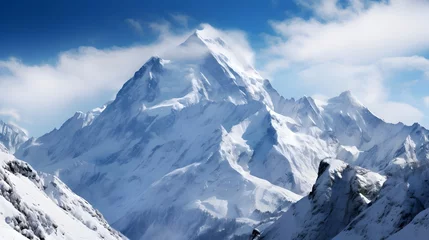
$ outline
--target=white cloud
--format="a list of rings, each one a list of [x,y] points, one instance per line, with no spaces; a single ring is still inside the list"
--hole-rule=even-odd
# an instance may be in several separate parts
[[[170,14],[171,18],[176,22],[186,28],[188,28],[188,23],[190,19],[191,18],[187,15],[179,13],[172,13],[174,14]]]
[[[132,73],[137,69],[151,56],[162,50],[167,44],[163,42],[150,46],[139,46],[128,48],[115,48],[102,50],[91,47],[80,47],[79,49],[61,53],[58,57],[56,64],[52,65],[45,64],[39,65],[27,65],[15,59],[10,59],[6,61],[0,61],[0,66],[8,69],[11,74],[0,76],[0,89],[9,89],[0,96],[2,105],[11,106],[17,109],[33,112],[35,112],[45,109],[50,109],[54,110],[63,107],[69,103],[80,98],[90,97],[102,91],[116,89],[122,85],[125,80],[132,76]]]
[[[214,28],[208,24],[204,23],[200,25],[200,28],[204,28],[206,32],[209,32],[215,36],[219,36],[221,38],[227,43],[234,55],[239,58],[240,62],[244,62],[252,66],[254,65],[255,59],[255,54],[253,50],[248,41],[247,34],[243,31],[235,29],[231,30],[219,29]]]
[[[384,102],[376,103],[372,104],[370,110],[378,116],[388,122],[396,123],[397,122],[402,122],[406,124],[410,125],[416,122],[422,123],[424,116],[423,112],[418,109],[417,108],[405,103],[390,101],[386,101]]]
[[[384,58],[371,64],[356,64],[342,63],[330,61],[307,66],[302,70],[298,72],[298,75],[308,87],[317,86],[317,89],[328,95],[334,95],[341,91],[350,90],[356,95],[361,98],[368,104],[387,99],[389,94],[386,87],[388,84],[387,78],[391,75],[405,70],[413,70],[422,72],[429,76],[429,60],[420,56],[413,56],[411,57],[404,57]],[[414,85],[417,81],[413,79],[403,85]]]
[[[341,8],[336,0],[317,1],[325,4],[315,4],[315,12],[323,16],[329,16],[322,20],[315,17],[310,19],[294,18],[283,21],[270,21],[271,27],[284,39],[268,49],[269,54],[285,57],[288,61],[309,61],[318,62],[339,60],[345,62],[359,63],[372,61],[384,57],[392,57],[419,54],[421,50],[429,48],[429,33],[426,29],[426,24],[429,20],[429,2],[420,0],[393,0],[386,2],[373,2],[365,8],[362,1],[348,1],[354,8]]]
[[[336,95],[345,90],[351,90],[353,94],[357,96],[363,103],[367,105],[387,98],[387,94],[383,86],[383,78],[382,74],[377,67],[372,65],[360,66],[336,63],[330,62],[310,66],[301,71],[298,72],[298,75],[303,82],[303,86],[310,88],[316,88],[319,93],[325,95],[332,96]]]
[[[298,0],[297,3],[304,7],[309,9],[313,11],[315,17],[319,18],[323,20],[342,19],[349,18],[361,12],[366,9],[371,2],[367,1],[360,0],[356,0],[346,1],[345,7],[339,7],[340,2],[337,0]]]
[[[165,20],[163,20],[159,22],[155,22],[149,23],[149,28],[151,28],[151,30],[157,33],[166,35],[166,34],[170,32],[171,24],[171,23]]]
[[[22,124],[31,122],[31,129],[36,128],[44,122],[55,117],[58,124],[70,116],[77,110],[90,110],[75,108],[81,106],[85,106],[89,102],[100,104],[110,99],[104,99],[106,95],[110,96],[114,93],[145,63],[147,59],[154,55],[162,56],[172,46],[176,46],[185,40],[191,33],[186,31],[179,34],[164,32],[160,35],[158,40],[151,44],[120,48],[116,47],[105,49],[99,49],[92,47],[81,47],[58,54],[55,64],[46,64],[28,65],[17,59],[11,58],[4,60],[0,60],[0,68],[2,72],[0,76],[0,89],[8,89],[0,94],[0,115],[9,117]],[[194,54],[189,50],[182,53],[182,57]],[[59,116],[58,112],[66,112],[68,116]]]
[[[129,19],[125,19],[125,21],[135,32],[139,34],[143,34],[143,29],[142,25],[138,21],[134,19],[128,18]]]
[[[427,97],[423,97],[423,101],[427,108],[428,106],[429,108],[429,96],[425,96]]]
[[[298,0],[299,4],[313,13],[312,17],[307,19],[296,17],[289,18],[283,21],[268,21],[277,35],[266,37],[268,46],[262,52],[267,60],[263,70],[273,76],[287,68],[291,71],[297,73],[298,79],[294,79],[294,84],[298,84],[313,93],[328,96],[333,96],[344,90],[351,90],[368,108],[379,116],[391,122],[401,121],[409,124],[423,119],[424,115],[422,111],[408,103],[397,101],[391,93],[389,86],[389,77],[408,70],[422,72],[429,78],[429,60],[418,55],[425,51],[429,50],[429,33],[425,28],[425,23],[429,21],[429,1],[417,0],[398,0],[384,1],[350,0],[345,1],[333,0],[316,0],[304,1]],[[409,82],[417,80],[409,78]]]
[[[262,75],[263,76],[267,78],[272,79],[274,78],[273,75],[276,72],[281,69],[285,69],[289,68],[290,64],[287,60],[283,59],[271,59],[265,63],[264,68],[260,71]]]
[[[79,108],[89,102],[97,104],[101,104],[110,99],[104,99],[105,95],[111,96],[152,56],[157,55],[172,60],[194,58],[206,53],[204,49],[192,44],[175,51],[170,51],[188,38],[193,33],[185,29],[177,30],[173,33],[170,29],[170,23],[165,21],[150,24],[159,34],[158,40],[150,44],[127,47],[114,47],[106,49],[99,49],[92,47],[80,47],[76,49],[59,53],[55,64],[46,64],[28,65],[15,58],[0,61],[0,89],[8,89],[0,94],[0,115],[6,115],[21,124],[28,123],[26,127],[31,130],[35,128],[50,127],[42,131],[46,132],[55,126],[46,126],[45,122],[49,119],[55,118],[58,125],[78,110],[90,110]],[[202,27],[208,27],[219,33],[227,42],[231,41],[233,48],[240,53],[247,61],[252,62],[254,55],[244,33],[240,31],[231,31],[214,29],[209,25],[203,23]]]
[[[390,58],[386,58],[371,64],[365,65],[343,64],[336,62],[328,62],[312,65],[307,67],[303,70],[298,72],[299,79],[305,88],[316,90],[318,95],[333,96],[345,90],[351,90],[353,94],[367,106],[373,113],[389,122],[402,122],[407,124],[411,124],[415,122],[423,121],[424,117],[423,111],[407,103],[392,101],[389,90],[388,76],[401,71],[411,69],[425,72],[428,70],[423,63],[429,60],[422,57],[415,57]],[[410,84],[415,83],[415,80],[411,80]]]
[[[8,118],[14,119],[14,120],[18,121],[22,118],[21,117],[17,110],[16,109],[4,108],[0,108],[0,116],[4,116]]]
[[[386,71],[403,71],[401,70],[410,71],[418,71],[423,72],[426,77],[429,78],[429,60],[424,57],[420,56],[412,56],[408,57],[394,57],[382,59],[379,63],[379,66]]]

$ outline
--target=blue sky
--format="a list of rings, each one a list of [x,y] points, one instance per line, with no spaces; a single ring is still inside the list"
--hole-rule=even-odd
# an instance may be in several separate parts
[[[0,44],[7,51],[1,51],[2,57],[15,56],[27,63],[37,63],[55,58],[59,52],[82,46],[90,45],[99,48],[105,48],[113,46],[128,46],[134,44],[148,43],[156,37],[145,25],[166,19],[171,19],[171,14],[183,14],[189,16],[189,27],[194,27],[201,23],[209,23],[220,28],[236,28],[245,30],[257,46],[259,41],[258,35],[266,31],[270,31],[267,19],[284,19],[288,11],[298,14],[304,13],[293,1],[278,1],[244,0],[230,1],[226,0],[210,1],[187,0],[183,1],[162,0],[140,1],[133,0],[125,1],[114,0],[104,1],[88,1],[84,0],[70,1],[25,1],[6,1],[0,11],[0,31],[1,35]],[[143,34],[137,34],[129,29],[126,19],[132,19],[139,22],[142,26]]]
[[[424,0],[393,0],[387,1],[347,0],[243,1],[196,1],[192,0],[182,1],[10,1],[4,2],[0,12],[0,88],[4,91],[0,98],[0,117],[27,129],[31,135],[38,136],[60,125],[77,110],[87,111],[113,98],[116,91],[151,55],[158,54],[164,49],[179,43],[202,23],[207,23],[221,31],[238,36],[236,44],[242,45],[249,56],[255,56],[252,64],[286,97],[312,96],[323,99],[338,95],[341,91],[350,90],[374,113],[390,122],[400,121],[410,124],[417,121],[429,127],[429,62],[427,58],[429,49],[429,33],[426,29],[426,24],[429,20],[429,2]]]

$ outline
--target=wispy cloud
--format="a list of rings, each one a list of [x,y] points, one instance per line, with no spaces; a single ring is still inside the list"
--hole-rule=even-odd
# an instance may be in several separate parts
[[[330,96],[337,94],[341,91],[351,90],[373,111],[381,117],[392,122],[402,121],[408,123],[421,120],[424,115],[422,111],[406,102],[391,101],[393,97],[390,92],[388,78],[394,73],[399,73],[411,70],[421,72],[429,76],[429,60],[422,56],[418,56],[421,52],[429,50],[429,33],[425,28],[425,22],[429,22],[429,1],[413,0],[406,1],[400,0],[383,1],[351,0],[342,1],[336,0],[318,0],[302,1],[298,0],[299,5],[313,13],[310,18],[293,17],[280,21],[268,21],[276,34],[272,36],[267,36],[267,48],[261,52],[266,60],[264,71],[273,76],[286,69],[295,72],[299,79],[294,79],[293,84],[299,84],[304,87],[310,92]]]
[[[205,29],[206,32],[209,32],[215,36],[221,37],[228,45],[235,56],[239,58],[241,62],[246,63],[253,66],[255,61],[255,53],[250,44],[246,32],[236,29],[219,29],[215,28],[208,24],[204,23],[199,26]]]
[[[16,121],[18,121],[22,118],[21,117],[17,110],[16,109],[4,108],[0,108],[0,116],[4,116],[8,118],[10,118]]]
[[[164,19],[154,22],[152,22],[148,24],[149,28],[156,33],[161,35],[162,36],[167,36],[171,31],[171,23],[168,21]]]
[[[143,28],[139,21],[138,21],[134,19],[128,18],[129,19],[125,19],[125,22],[138,34],[142,35],[144,33]]]
[[[183,26],[184,27],[188,28],[188,23],[190,19],[191,18],[187,15],[179,13],[174,13],[170,14],[171,18],[177,23]]]
[[[424,114],[420,109],[408,103],[392,100],[386,80],[388,75],[401,70],[392,65],[387,68],[386,63],[391,59],[382,59],[384,60],[373,64],[363,65],[358,65],[334,62],[329,62],[311,65],[296,73],[299,78],[295,80],[301,81],[301,86],[312,92],[319,94],[330,96],[336,95],[345,90],[350,90],[374,113],[378,116],[389,122],[396,122],[400,121],[409,124],[423,120]],[[405,62],[407,58],[401,60]]]
[[[428,106],[429,108],[429,96],[427,96],[423,98],[423,101],[427,108]]]
[[[191,34],[188,30],[180,33],[166,31],[159,34],[158,40],[146,45],[135,45],[128,47],[114,47],[103,49],[84,46],[64,52],[59,53],[54,64],[41,64],[29,65],[15,58],[0,60],[0,67],[8,74],[0,74],[0,89],[8,89],[0,95],[0,115],[8,117],[25,126],[31,119],[31,129],[37,128],[42,125],[46,127],[46,122],[50,119],[56,119],[58,125],[76,110],[90,110],[81,107],[90,104],[101,104],[109,98],[153,55],[163,56],[172,46],[176,46],[182,42]],[[185,51],[181,57],[192,54],[192,51]]]
[[[113,95],[150,57],[155,55],[174,60],[199,57],[204,50],[192,45],[177,51],[170,51],[191,36],[192,31],[186,29],[171,31],[169,21],[160,21],[148,24],[158,33],[158,40],[146,45],[136,45],[128,47],[116,47],[101,49],[85,46],[59,53],[55,63],[30,65],[23,62],[18,59],[12,58],[0,62],[0,68],[8,74],[0,74],[0,89],[9,89],[0,95],[0,115],[6,115],[25,127],[33,129],[47,126],[46,122],[50,119],[56,119],[56,124],[60,124],[76,110],[89,110],[82,107],[90,104],[101,104]],[[231,44],[237,43],[237,47],[246,59],[253,61],[253,52],[243,32],[239,31],[219,30],[212,28],[230,41],[234,40]],[[31,124],[27,122],[31,119]],[[43,129],[47,131],[51,129]],[[36,132],[40,134],[44,132]]]
[[[429,32],[425,30],[425,22],[429,22],[429,2],[417,0],[404,1],[400,0],[384,1],[371,4],[368,8],[354,7],[359,10],[342,9],[338,4],[332,4],[333,0],[325,0],[320,3],[329,2],[330,10],[326,10],[325,4],[315,5],[315,13],[331,16],[326,21],[315,17],[310,19],[296,18],[287,19],[283,21],[270,21],[272,28],[277,32],[280,39],[268,49],[268,52],[279,57],[286,58],[290,61],[311,61],[316,62],[334,60],[349,62],[368,62],[384,57],[394,57],[404,55],[417,54],[423,49],[429,48]],[[364,0],[350,2],[360,6]]]
[[[375,1],[361,0],[352,0],[344,1],[342,5],[339,0],[296,0],[297,3],[305,8],[310,9],[313,13],[313,17],[322,20],[333,20],[344,19],[352,17],[357,15],[368,9]]]

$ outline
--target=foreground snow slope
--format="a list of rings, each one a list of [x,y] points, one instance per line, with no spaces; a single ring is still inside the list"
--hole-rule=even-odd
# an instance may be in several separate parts
[[[26,163],[16,159],[11,155],[0,151],[0,239],[95,239],[123,239],[122,235],[111,228],[99,212],[92,208],[90,204],[76,195],[57,178],[46,174],[39,175]]]
[[[27,161],[39,170],[57,175],[77,193],[85,198],[101,211],[107,220],[132,239],[206,239],[210,236],[226,239],[246,235],[257,225],[262,230],[287,210],[290,205],[309,193],[317,177],[320,160],[327,158],[337,158],[382,174],[394,172],[409,164],[426,161],[428,157],[428,131],[417,124],[410,126],[386,123],[375,116],[347,91],[323,103],[308,97],[297,99],[285,99],[236,52],[228,46],[215,29],[205,25],[203,30],[198,30],[173,51],[179,53],[197,49],[201,53],[189,58],[168,60],[157,57],[150,58],[119,91],[114,101],[103,107],[85,114],[78,112],[59,128],[37,139],[31,139],[21,146],[15,156]]]
[[[288,211],[263,233],[263,240],[286,239],[318,239],[322,240],[333,239],[339,240],[384,239],[415,239],[420,240],[427,239],[429,226],[429,165],[425,163],[410,164],[386,178],[376,173],[357,167],[353,167],[339,160],[323,160],[320,165],[318,178],[310,194],[291,206]]]
[[[335,239],[412,239],[427,239],[428,228],[429,224],[428,212],[429,208],[429,167],[426,162],[422,163],[411,164],[402,169],[394,174],[390,175],[380,192],[377,200],[373,202],[370,206],[352,221]]]
[[[277,221],[267,229],[263,239],[280,239],[284,240],[291,239],[304,239],[313,240],[331,239],[344,229],[349,223],[377,197],[379,191],[386,178],[378,174],[359,167],[353,167],[339,160],[328,159],[322,161],[319,168],[319,175],[315,184],[310,194],[291,206],[287,212]],[[347,238],[338,238],[341,239],[349,239]]]

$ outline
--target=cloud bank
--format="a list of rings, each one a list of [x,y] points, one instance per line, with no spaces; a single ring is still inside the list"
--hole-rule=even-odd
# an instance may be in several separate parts
[[[334,96],[345,90],[351,90],[372,112],[391,123],[401,121],[408,124],[418,121],[429,123],[428,117],[423,112],[429,104],[429,95],[414,95],[412,91],[404,98],[390,88],[392,77],[409,72],[419,72],[423,79],[403,78],[404,86],[421,85],[420,88],[429,87],[429,60],[420,54],[429,50],[429,33],[425,28],[425,23],[429,22],[429,2],[421,0],[398,0],[384,1],[350,0],[344,1],[334,0],[299,0],[297,4],[311,13],[311,18],[289,17],[284,20],[267,20],[273,31],[272,35],[264,34],[266,46],[256,51],[252,48],[245,32],[238,30],[220,30],[203,23],[200,27],[209,27],[227,41],[243,60],[252,65],[259,63],[263,74],[275,82],[286,82],[285,86],[296,86],[303,89],[305,93],[325,98]],[[59,53],[54,64],[28,65],[13,57],[0,61],[0,89],[7,89],[0,97],[0,116],[6,117],[30,129],[42,129],[34,134],[38,135],[50,130],[40,122],[48,122],[50,128],[60,124],[76,110],[87,110],[113,97],[116,92],[150,56],[156,55],[170,59],[183,59],[199,57],[202,52],[196,44],[174,51],[169,51],[184,41],[193,31],[188,29],[190,16],[177,13],[168,15],[170,20],[162,19],[160,21],[142,24],[133,18],[124,20],[137,34],[154,33],[158,36],[157,40],[149,44],[99,49],[92,47],[83,47]],[[285,88],[285,97],[295,96]],[[293,75],[284,74],[285,70]],[[50,123],[48,119],[57,119]]]
[[[92,47],[83,47],[59,53],[55,62],[51,64],[28,65],[13,57],[0,62],[0,89],[8,89],[0,95],[0,115],[4,119],[15,122],[29,129],[40,129],[40,131],[29,132],[37,136],[51,130],[54,126],[58,126],[67,118],[73,115],[78,110],[85,111],[102,104],[110,99],[133,74],[152,56],[160,56],[172,60],[181,60],[197,58],[207,52],[198,45],[191,45],[177,49],[178,45],[182,43],[191,35],[193,30],[188,30],[184,21],[185,15],[173,15],[184,27],[172,29],[171,21],[163,20],[147,24],[149,28],[158,35],[157,40],[150,44],[125,47],[114,47],[106,49],[99,49]],[[216,29],[207,24],[203,24],[199,27],[210,28],[232,43],[234,47],[249,63],[253,64],[254,54],[248,42],[244,32],[236,30],[224,30]],[[142,27],[130,18],[127,22],[137,30]]]
[[[4,120],[12,120],[30,129],[45,128],[39,131],[29,133],[39,135],[50,130],[55,126],[59,126],[64,120],[78,110],[88,110],[112,98],[124,83],[153,55],[161,56],[168,49],[181,43],[189,36],[190,31],[183,29],[178,33],[174,33],[167,30],[159,34],[158,40],[146,45],[138,45],[127,47],[115,47],[104,49],[99,49],[92,47],[83,47],[59,53],[54,64],[28,65],[13,57],[5,60],[0,60],[0,89],[5,89],[0,96],[0,114]],[[51,128],[47,129],[41,122],[49,122]],[[188,51],[186,53],[193,54]]]
[[[263,52],[265,59],[269,59],[264,68],[264,72],[275,77],[276,81],[288,81],[277,74],[285,69],[292,69],[300,79],[293,79],[300,82],[310,92],[320,95],[333,96],[344,90],[350,90],[378,116],[390,122],[396,122],[400,121],[410,124],[414,122],[424,120],[424,115],[422,111],[406,102],[398,102],[398,97],[391,93],[389,80],[393,75],[408,71],[419,71],[429,77],[429,60],[419,54],[429,50],[429,31],[425,30],[425,23],[429,22],[429,2],[421,0],[402,0],[380,1],[354,0],[343,1],[335,0],[313,0],[309,1],[297,1],[301,6],[312,13],[312,18],[291,17],[282,21],[268,21],[276,34],[265,37],[268,45]],[[416,80],[404,78],[404,81]]]

